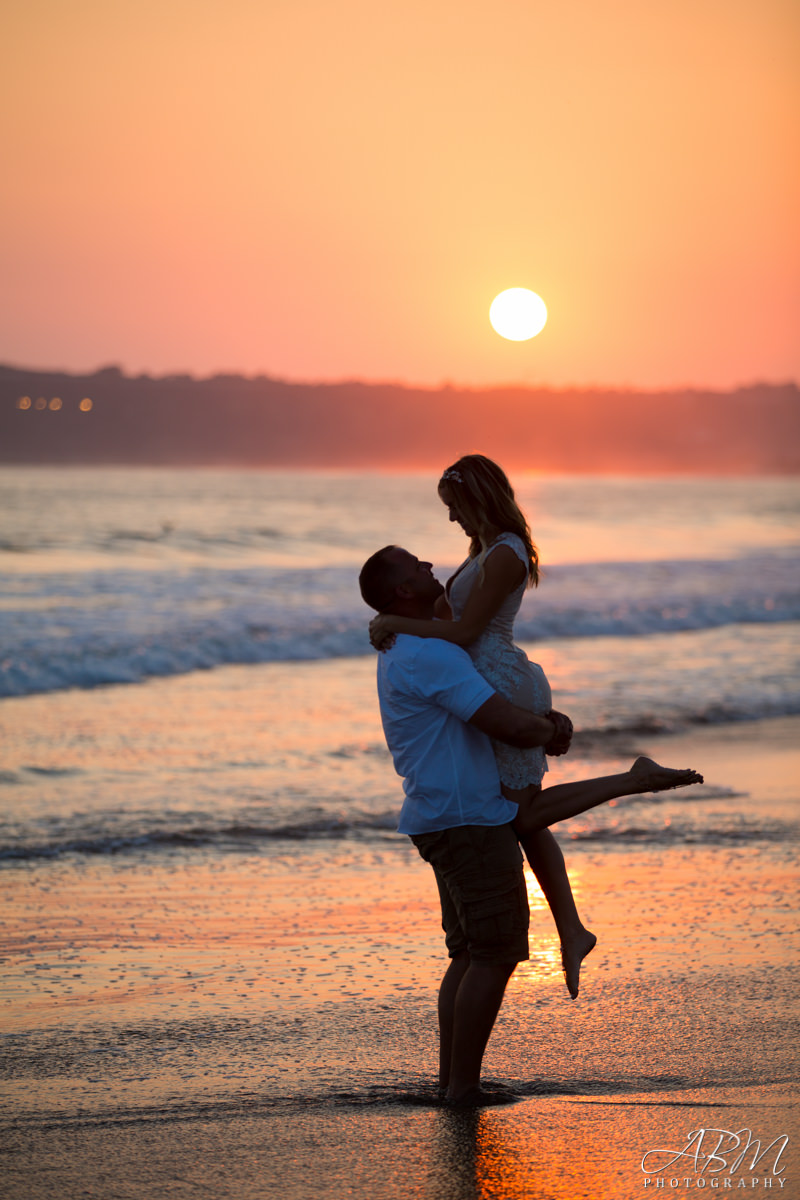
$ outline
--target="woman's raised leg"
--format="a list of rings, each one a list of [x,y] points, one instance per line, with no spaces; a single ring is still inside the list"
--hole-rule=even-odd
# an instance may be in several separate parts
[[[649,758],[639,757],[628,771],[615,775],[556,785],[539,791],[532,802],[521,808],[514,826],[520,838],[579,814],[610,800],[628,795],[674,789],[703,782],[703,776],[691,769],[674,769],[661,766]]]

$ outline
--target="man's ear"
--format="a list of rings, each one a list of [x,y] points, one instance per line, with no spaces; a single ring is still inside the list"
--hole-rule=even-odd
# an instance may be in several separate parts
[[[396,587],[394,591],[395,598],[405,599],[409,599],[413,598],[415,594],[412,588],[405,584],[401,584]]]

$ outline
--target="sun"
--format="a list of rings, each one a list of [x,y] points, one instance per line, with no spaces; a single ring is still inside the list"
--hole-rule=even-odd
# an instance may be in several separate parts
[[[540,296],[527,288],[510,288],[497,295],[490,306],[489,316],[491,324],[497,333],[508,340],[521,341],[528,340],[541,332],[547,320],[547,308]]]

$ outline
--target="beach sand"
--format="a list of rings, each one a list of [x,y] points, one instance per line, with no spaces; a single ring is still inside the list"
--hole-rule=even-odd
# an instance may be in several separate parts
[[[513,977],[485,1062],[485,1077],[518,1092],[519,1103],[470,1113],[450,1113],[435,1103],[435,993],[444,963],[433,877],[408,843],[389,836],[365,844],[326,841],[302,855],[173,856],[165,873],[154,854],[144,864],[64,858],[46,874],[11,872],[1,878],[8,936],[4,946],[2,1195],[16,1198],[251,1197],[459,1200],[607,1200],[705,1189],[800,1197],[798,1144],[796,870],[791,846],[732,838],[668,846],[577,841],[564,844],[579,905],[601,940],[586,964],[580,997],[572,1003],[563,985],[552,923],[532,880],[531,958]],[[800,719],[786,718],[649,738],[639,749],[671,764],[697,766],[714,786],[704,805],[742,793],[742,822],[765,824],[796,806],[800,782]],[[764,1152],[759,1162],[725,1149],[725,1166],[684,1157],[668,1168],[648,1152],[683,1149],[692,1130],[751,1131]],[[583,762],[584,775],[617,767],[596,757]],[[46,936],[39,925],[44,903],[51,915]],[[790,1140],[779,1159],[780,1135]]]

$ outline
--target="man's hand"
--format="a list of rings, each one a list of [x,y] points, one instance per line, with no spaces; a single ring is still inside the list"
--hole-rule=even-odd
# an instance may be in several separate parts
[[[546,714],[547,718],[555,725],[555,734],[548,744],[542,748],[547,756],[560,756],[566,754],[570,747],[573,734],[573,724],[569,717],[562,713],[554,710]]]

